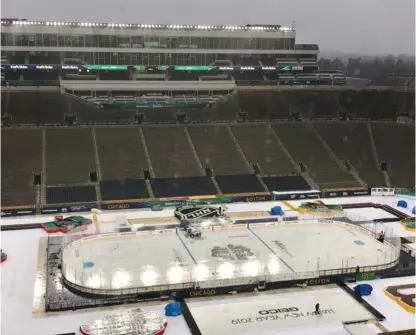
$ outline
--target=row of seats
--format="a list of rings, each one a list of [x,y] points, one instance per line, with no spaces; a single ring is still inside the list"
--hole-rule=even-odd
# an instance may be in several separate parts
[[[415,163],[414,125],[405,124],[348,122],[344,123],[319,122],[309,123],[286,123],[265,124],[239,124],[178,126],[145,126],[58,128],[5,128],[2,132],[2,200],[4,204],[16,204],[25,203],[39,195],[33,185],[37,174],[43,178],[42,183],[49,186],[61,186],[77,184],[86,184],[97,181],[152,178],[177,178],[227,175],[259,174],[263,176],[290,175],[307,172],[321,189],[359,186],[358,181],[346,170],[350,165],[361,179],[370,186],[382,186],[386,184],[381,169],[386,168],[393,187],[413,187],[415,183],[414,173]]]
[[[211,104],[216,102],[222,99],[224,95],[210,95],[202,94],[197,96],[190,94],[176,94],[178,95],[167,96],[169,95],[153,96],[143,96],[139,98],[132,95],[126,95],[113,97],[103,96],[80,96],[80,98],[93,103],[99,106],[105,103],[106,104],[112,103],[115,104],[155,104],[197,104],[195,103],[204,104]]]
[[[153,196],[160,198],[194,195],[201,196],[210,196],[218,193],[217,186],[223,194],[250,193],[258,193],[273,190],[282,192],[300,190],[310,190],[310,185],[300,176],[274,177],[264,177],[260,179],[254,175],[243,175],[215,176],[215,186],[212,178],[204,176],[196,177],[170,178],[153,178],[149,180],[149,185]],[[122,181],[118,180],[101,181],[99,184],[100,196],[103,201],[134,199],[143,199],[151,197],[148,187],[143,179],[127,179]],[[46,204],[52,204],[77,203],[93,203],[97,202],[95,187],[91,185],[87,186],[72,186],[46,187]]]
[[[372,91],[280,91],[247,91],[243,90],[234,95],[225,97],[221,94],[204,95],[197,99],[190,95],[179,94],[175,98],[175,102],[190,104],[195,102],[202,103],[196,110],[184,110],[188,121],[229,121],[238,120],[238,112],[246,113],[246,120],[259,120],[292,119],[295,113],[299,118],[310,119],[329,118],[336,119],[340,117],[340,113],[351,119],[360,118],[375,120],[396,120],[398,115],[407,115],[414,119],[414,92]],[[85,99],[66,95],[62,95],[58,92],[25,92],[7,91],[1,95],[2,112],[10,116],[6,123],[11,124],[43,124],[47,123],[64,124],[64,114],[76,114],[79,124],[98,123],[132,123],[136,109],[125,109],[121,114],[119,110],[107,109],[100,109],[99,105],[107,101],[109,97],[99,97],[84,96]],[[158,113],[154,108],[142,109],[138,112],[144,114],[144,122],[177,122],[177,110],[160,107]],[[152,97],[143,97],[142,100],[151,101],[166,101],[166,97],[156,95]],[[135,96],[121,96],[114,100],[121,102],[134,102]],[[202,107],[208,104],[213,106]]]

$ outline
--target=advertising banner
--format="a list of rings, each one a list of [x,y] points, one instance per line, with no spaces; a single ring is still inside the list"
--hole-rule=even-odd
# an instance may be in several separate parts
[[[286,193],[274,194],[274,200],[276,201],[289,200],[296,200],[313,199],[317,199],[321,198],[321,192],[317,191],[315,192],[308,192],[300,193],[302,192],[297,192],[289,193],[291,192]]]
[[[272,201],[273,199],[272,195],[270,194],[265,194],[263,195],[244,196],[240,196],[233,198],[230,202],[229,200],[230,203],[245,202],[261,202]]]
[[[85,204],[81,205],[78,205],[50,207],[43,207],[40,209],[41,214],[54,215],[52,214],[64,213],[87,212],[88,212],[93,208],[97,208],[97,205],[93,204]]]
[[[148,208],[152,206],[150,202],[149,203],[141,202],[128,202],[124,203],[103,203],[101,207],[101,209],[106,210],[124,210],[135,209]]]
[[[34,208],[11,208],[7,209],[2,209],[1,212],[1,217],[11,217],[16,216],[35,215],[36,213],[36,209]]]
[[[231,202],[231,198],[224,197],[218,198],[219,197],[211,198],[202,198],[197,199],[185,198],[186,199],[181,198],[179,199],[175,198],[162,200],[157,200],[151,201],[147,203],[148,207],[158,206],[167,207],[178,207],[183,206],[200,205],[223,204]]]
[[[347,197],[363,196],[367,196],[371,195],[371,189],[362,188],[359,188],[355,189],[332,189],[324,190],[323,193],[323,198]]]

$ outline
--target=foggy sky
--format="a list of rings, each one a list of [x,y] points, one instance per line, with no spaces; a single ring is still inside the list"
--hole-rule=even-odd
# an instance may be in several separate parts
[[[233,25],[258,24],[278,24],[289,26],[296,20],[297,36],[297,43],[318,43],[322,51],[335,51],[351,53],[394,54],[415,54],[415,0],[253,0],[212,0],[208,1],[192,0],[152,0],[148,1],[132,0],[31,0],[1,0],[1,17],[24,18],[31,20],[72,21],[129,23],[180,24],[201,24],[212,25],[229,24]]]

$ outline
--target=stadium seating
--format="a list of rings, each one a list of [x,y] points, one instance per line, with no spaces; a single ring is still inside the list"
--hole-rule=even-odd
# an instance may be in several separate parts
[[[103,201],[114,200],[139,199],[148,198],[149,196],[145,182],[145,180],[141,179],[125,179],[121,180],[105,180],[100,182],[101,197]]]
[[[223,121],[236,120],[239,109],[235,96],[230,94],[221,99],[217,101],[210,107],[203,108],[197,109],[195,108],[189,111],[186,111],[187,116],[187,120],[192,123],[202,121]],[[215,92],[214,90],[213,95],[221,95],[225,92]]]
[[[388,120],[396,120],[396,113],[399,111],[402,101],[396,97],[401,94],[393,91],[386,91],[380,92],[373,90],[364,90],[362,91],[347,91],[340,93],[340,102],[342,106],[350,112],[350,117],[357,118],[361,118],[377,120],[383,119]]]
[[[296,162],[301,162],[306,165],[311,176],[321,188],[329,188],[348,187],[359,186],[357,181],[347,172],[343,171],[339,165],[334,160],[325,148],[311,128],[309,124],[274,124],[273,127]]]
[[[381,162],[386,161],[388,168],[388,172],[391,182],[394,187],[404,187],[413,188],[415,184],[415,129],[413,124],[405,125],[376,123],[371,125],[372,132],[379,159]]]
[[[193,152],[185,131],[185,126],[160,126],[158,127],[143,127],[143,132],[152,166],[156,178],[163,178],[201,176],[203,173],[202,169],[198,164]]]
[[[70,203],[87,202],[92,203],[96,202],[96,197],[95,190],[94,186],[91,185],[87,186],[75,186],[53,187],[46,187],[46,200],[47,204],[63,204]]]
[[[121,110],[106,104],[105,108],[101,105],[110,103],[108,92],[99,92],[95,93],[80,91],[75,95],[67,93],[62,95],[58,90],[44,91],[36,88],[27,92],[8,90],[2,93],[2,111],[12,116],[9,124],[65,124],[64,114],[76,114],[78,124],[133,124],[135,114],[143,114],[143,123],[176,123],[178,110],[186,113],[186,118],[188,122],[213,121],[225,121],[238,120],[238,113],[243,112],[247,113],[246,121],[265,120],[293,119],[292,111],[300,112],[300,118],[311,119],[319,119],[326,118],[338,119],[340,109],[348,113],[348,118],[380,120],[396,120],[397,113],[404,113],[414,119],[414,92],[404,92],[365,90],[360,91],[327,89],[295,90],[254,90],[250,87],[240,87],[238,93],[229,93],[225,91],[199,92],[198,96],[192,92],[172,92],[172,96],[151,93],[136,97],[134,92],[113,92],[115,103],[130,103],[133,107]],[[184,108],[156,108],[161,103],[188,105]],[[134,108],[135,103],[143,104],[150,104],[148,108]],[[265,73],[264,78],[276,81],[276,77]],[[293,77],[293,74],[287,74],[280,77]]]
[[[305,92],[287,91],[289,92],[284,92],[285,98],[288,104],[297,108],[303,118],[313,119],[314,118],[337,118],[337,113],[340,107],[338,100],[338,95],[335,93],[330,91],[310,92]]]
[[[269,190],[270,191],[282,192],[310,190],[311,188],[307,182],[306,182],[302,176],[283,176],[281,177],[262,177],[263,181]]]
[[[151,186],[155,197],[173,197],[188,196],[192,195],[196,196],[205,195],[213,195],[218,193],[210,177],[202,177],[173,178],[156,178],[150,180]]]
[[[344,162],[349,161],[359,174],[360,178],[364,180],[368,186],[385,186],[385,181],[379,163],[375,159],[374,151],[371,145],[370,136],[366,123],[356,123],[316,123],[315,126],[323,138],[331,148],[340,160]]]
[[[389,179],[392,187],[415,187],[414,125],[373,122],[367,123],[360,120],[338,121],[340,111],[346,112],[347,118],[355,118],[395,120],[400,115],[400,122],[407,122],[414,117],[413,92],[373,91],[353,91],[332,89],[322,90],[257,90],[246,87],[232,93],[220,91],[193,93],[177,91],[170,95],[150,93],[137,97],[131,92],[113,92],[114,101],[135,104],[138,100],[158,104],[161,100],[193,106],[188,109],[145,108],[138,111],[125,109],[101,108],[101,104],[109,102],[108,92],[77,92],[78,96],[48,90],[8,91],[2,94],[2,108],[12,119],[3,119],[3,126],[49,124],[47,128],[4,129],[2,136],[2,205],[34,205],[42,194],[33,185],[33,173],[40,174],[47,189],[45,194],[47,203],[71,202],[95,202],[99,189],[103,200],[114,200],[144,198],[154,195],[164,197],[215,194],[219,189],[224,193],[251,192],[264,192],[261,179],[269,190],[282,191],[309,189],[309,184],[298,173],[305,170],[320,188],[359,187],[358,181],[346,170],[350,165],[368,186],[384,186]],[[76,126],[54,127],[51,124],[65,125],[64,114],[77,114]],[[134,114],[143,114],[143,125],[132,124]],[[178,123],[178,113],[185,113],[184,125],[162,123]],[[303,121],[312,118],[313,123],[290,121],[296,119]],[[144,180],[145,174],[150,180],[151,190]],[[316,120],[331,118],[331,123]],[[383,175],[381,168],[387,169],[387,175]],[[18,171],[22,178],[14,177]],[[260,181],[253,173],[261,175]],[[372,146],[372,138],[375,144],[375,152]],[[87,126],[76,127],[79,123]]]
[[[290,110],[288,103],[285,101],[286,92],[264,91],[257,92],[253,91],[241,91],[237,96],[239,107],[242,111],[248,114],[247,120],[262,120],[285,119],[290,119],[289,109]]]
[[[96,167],[93,138],[91,128],[78,128],[74,129],[66,128],[56,128],[54,129],[46,129],[46,172],[45,176],[47,185],[67,184],[76,183],[89,183],[90,172],[97,171]]]
[[[264,175],[292,174],[297,171],[295,168],[278,144],[273,128],[265,124],[261,124],[257,125],[242,125],[230,126],[238,143],[249,163],[253,165],[258,164],[260,172]]]
[[[143,178],[143,169],[149,169],[146,159],[145,150],[142,142],[139,128],[135,127],[125,127],[121,128],[109,127],[96,127],[95,131],[98,154],[100,164],[101,180],[113,180],[136,179]]]
[[[200,126],[191,126],[187,127],[190,136],[202,166],[205,167],[211,167],[216,175],[246,174],[250,172],[244,160],[241,155],[237,150],[237,148],[227,129],[227,126],[208,126],[202,125]]]
[[[42,130],[38,129],[19,129],[15,130],[9,129],[3,129],[1,133],[1,206],[16,205],[36,205],[36,189],[33,185],[33,173],[41,174],[42,170]]]
[[[249,193],[264,192],[266,191],[260,183],[256,176],[246,174],[248,175],[235,175],[221,176],[217,175],[215,178],[219,187],[223,193],[227,194],[238,193]]]
[[[1,112],[11,115],[13,124],[28,124],[63,123],[63,115],[67,112],[65,102],[61,94],[56,90],[55,92],[41,91],[19,92],[21,91],[8,91],[2,94],[2,100],[4,100],[4,108]]]

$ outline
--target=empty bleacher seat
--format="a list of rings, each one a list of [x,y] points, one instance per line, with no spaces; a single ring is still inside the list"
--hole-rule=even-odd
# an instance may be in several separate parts
[[[74,203],[83,202],[96,202],[96,195],[94,186],[70,186],[66,187],[47,187],[46,192],[46,200],[48,204]]]
[[[388,168],[388,173],[393,187],[404,187],[411,188],[415,186],[415,129],[413,124],[388,124],[376,123],[371,125],[374,141],[380,162],[386,161]]]
[[[93,138],[91,128],[78,128],[74,129],[68,128],[60,128],[56,129],[46,129],[46,158],[47,162],[46,171],[46,183],[49,185],[89,182],[89,175],[91,171],[96,171],[96,164],[95,159]]]
[[[36,189],[33,185],[33,173],[41,174],[42,170],[42,130],[36,129],[2,129],[1,134],[1,206],[22,205],[34,205],[36,202]]]
[[[149,194],[146,185],[145,180],[141,179],[127,179],[123,180],[106,180],[100,182],[101,196],[103,201],[110,200],[138,199],[149,198]]]
[[[279,145],[275,137],[274,130],[267,125],[264,124],[242,125],[231,126],[234,135],[237,140],[240,147],[244,153],[249,163],[253,165],[258,164],[259,167],[262,174],[267,175],[290,174],[296,172],[296,169],[290,161]]]
[[[156,178],[150,180],[151,186],[155,197],[173,197],[182,196],[215,195],[217,192],[211,178],[207,177],[189,177],[187,178]]]
[[[340,160],[344,162],[348,160],[358,173],[359,176],[366,182],[368,186],[383,186],[385,182],[379,163],[375,160],[375,156],[371,144],[369,132],[365,123],[316,123],[315,127]]]
[[[309,185],[302,176],[286,176],[284,177],[264,177],[262,178],[265,184],[268,188],[271,193],[273,191],[280,192],[296,191],[311,190]]]
[[[111,180],[138,179],[143,177],[142,169],[148,169],[145,151],[141,140],[140,129],[136,127],[117,128],[115,127],[105,127],[99,128],[95,128],[96,140],[102,180]]]
[[[236,175],[220,176],[216,175],[215,178],[221,191],[226,194],[239,193],[250,193],[265,192],[265,189],[264,189],[255,175],[250,175]]]
[[[164,127],[142,127],[153,170],[156,178],[164,178],[198,176],[202,175],[201,169],[198,165],[197,161],[194,156],[191,146],[186,135],[184,126],[168,126]]]
[[[202,166],[204,167],[209,166],[214,170],[215,174],[221,175],[238,174],[244,174],[249,172],[245,163],[230,135],[226,126],[208,126],[202,125],[200,126],[191,126],[187,127],[190,136]]]
[[[308,172],[320,187],[325,188],[356,187],[361,185],[347,172],[342,169],[327,150],[314,132],[309,124],[274,124],[273,127],[294,160],[299,163],[301,162],[308,167]]]

